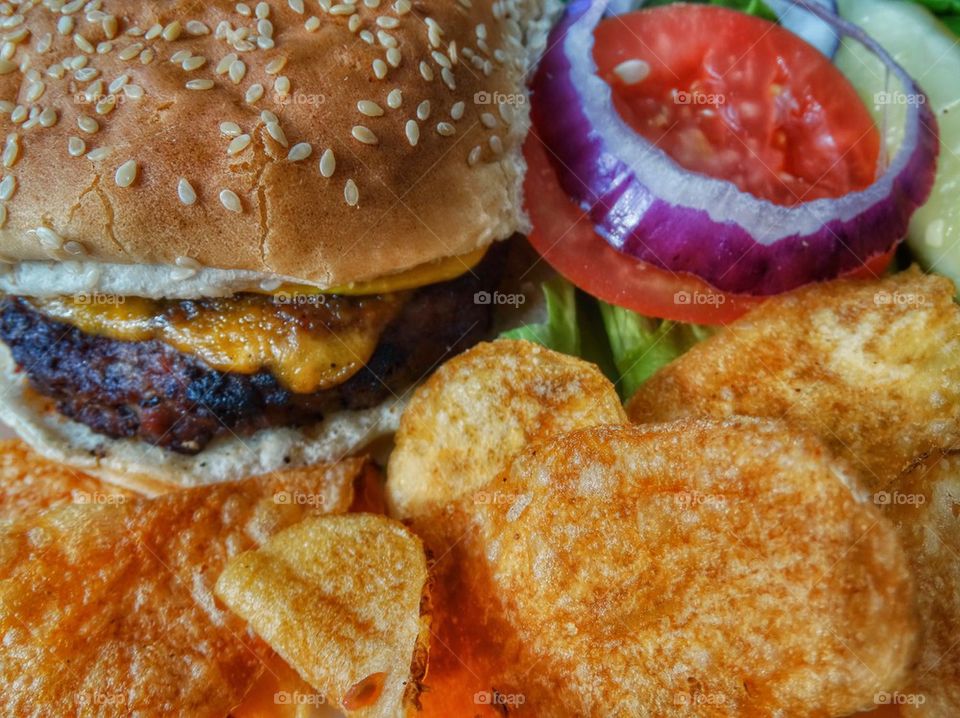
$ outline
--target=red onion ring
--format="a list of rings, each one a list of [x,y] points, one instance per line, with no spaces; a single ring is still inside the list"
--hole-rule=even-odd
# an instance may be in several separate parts
[[[860,266],[867,259],[888,250],[904,236],[912,213],[926,201],[934,180],[939,143],[936,122],[927,101],[909,105],[903,143],[882,175],[870,187],[833,199],[820,199],[790,207],[778,205],[740,190],[733,183],[688,171],[629,127],[614,109],[611,87],[598,75],[593,56],[593,31],[604,15],[609,0],[573,0],[553,32],[533,84],[533,114],[536,131],[553,154],[564,190],[590,215],[597,232],[617,250],[671,271],[695,274],[723,291],[761,295],[776,294],[813,281],[832,278]],[[907,94],[923,94],[910,76],[875,42],[860,29],[812,3],[798,0],[797,4],[829,24],[841,35],[860,42],[882,61]]]

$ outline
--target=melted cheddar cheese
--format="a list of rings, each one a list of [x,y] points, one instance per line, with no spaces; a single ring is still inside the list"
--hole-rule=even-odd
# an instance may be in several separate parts
[[[61,297],[31,300],[36,308],[51,318],[71,324],[86,333],[122,341],[161,341],[181,352],[199,358],[212,368],[224,372],[251,374],[268,369],[286,389],[303,395],[340,385],[361,369],[372,357],[384,328],[396,317],[409,295],[407,290],[452,279],[475,267],[484,256],[486,247],[471,253],[422,265],[396,275],[325,291],[310,286],[284,285],[273,293],[245,294],[229,298],[183,301],[104,296]]]

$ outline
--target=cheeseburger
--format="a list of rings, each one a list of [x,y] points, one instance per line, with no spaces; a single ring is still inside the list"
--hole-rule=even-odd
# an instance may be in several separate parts
[[[394,430],[405,392],[445,358],[474,344],[489,333],[491,305],[475,299],[495,290],[504,270],[503,241],[525,227],[519,194],[525,168],[519,148],[529,125],[524,83],[549,24],[548,0],[279,0],[256,2],[47,1],[0,4],[0,119],[4,138],[0,200],[0,417],[45,455],[142,488],[221,481],[345,455]]]

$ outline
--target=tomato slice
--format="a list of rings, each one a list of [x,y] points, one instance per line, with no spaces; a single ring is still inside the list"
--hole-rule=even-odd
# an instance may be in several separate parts
[[[802,39],[777,24],[720,6],[679,3],[620,15],[602,21],[596,29],[594,54],[600,76],[613,86],[616,110],[637,132],[661,148],[686,169],[733,182],[741,190],[788,207],[824,197],[838,197],[869,186],[877,176],[880,136],[868,111],[850,83],[828,59]],[[627,61],[633,72],[614,71]]]
[[[700,324],[727,324],[763,302],[763,298],[721,292],[702,280],[691,275],[674,273],[645,263],[617,251],[595,232],[589,218],[565,193],[550,162],[547,148],[532,132],[523,148],[529,168],[525,183],[526,208],[534,227],[528,239],[542,257],[562,276],[591,295],[610,303],[630,309],[646,316]],[[894,248],[887,253],[875,257],[847,277],[872,278],[880,276],[892,259]]]

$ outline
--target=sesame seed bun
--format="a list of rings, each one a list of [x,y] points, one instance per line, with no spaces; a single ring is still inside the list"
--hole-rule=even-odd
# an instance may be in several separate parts
[[[173,276],[188,279],[211,269],[248,272],[251,281],[280,276],[327,288],[387,275],[442,258],[466,253],[525,228],[519,193],[525,167],[519,149],[529,126],[525,80],[557,4],[552,0],[363,0],[343,5],[317,0],[241,4],[100,0],[68,3],[56,14],[42,4],[0,21],[0,32],[17,50],[0,63],[0,123],[4,136],[0,256],[8,262],[89,262],[120,273],[116,265],[156,265],[180,269]]]

